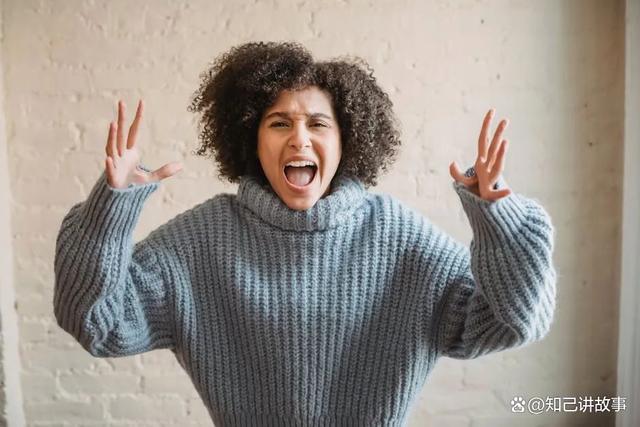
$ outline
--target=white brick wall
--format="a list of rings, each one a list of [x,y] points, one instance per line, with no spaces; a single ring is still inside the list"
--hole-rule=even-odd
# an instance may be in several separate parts
[[[130,115],[139,96],[147,103],[141,138],[144,162],[152,167],[180,159],[186,166],[148,201],[134,238],[139,239],[178,213],[221,191],[235,191],[235,187],[216,181],[214,166],[188,153],[197,147],[197,127],[186,107],[208,62],[234,45],[251,40],[297,39],[321,58],[345,54],[361,55],[371,63],[382,86],[390,93],[403,126],[403,146],[399,161],[374,191],[388,192],[417,208],[462,241],[470,242],[470,230],[447,171],[451,160],[464,167],[473,162],[481,120],[488,107],[497,107],[497,116],[510,118],[505,176],[514,191],[539,199],[552,215],[558,232],[555,259],[559,274],[558,309],[553,330],[541,344],[465,362],[442,359],[412,410],[411,426],[534,426],[613,425],[613,417],[580,417],[574,414],[515,416],[508,405],[514,395],[615,395],[615,379],[623,114],[623,59],[624,13],[622,1],[470,1],[258,1],[68,1],[4,0],[2,45],[6,131],[11,194],[0,195],[10,202],[24,404],[28,425],[212,425],[191,383],[168,352],[156,352],[124,359],[94,359],[55,325],[52,311],[53,253],[58,224],[73,203],[84,199],[102,169],[106,132],[119,96],[126,101]]]

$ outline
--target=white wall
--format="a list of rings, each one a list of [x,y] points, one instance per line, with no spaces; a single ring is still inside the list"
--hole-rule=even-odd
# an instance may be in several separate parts
[[[640,402],[640,315],[637,310],[640,305],[640,265],[639,261],[640,249],[640,171],[635,165],[640,156],[640,81],[640,2],[636,0],[625,0],[625,81],[624,180],[623,201],[621,279],[618,354],[618,376],[617,391],[619,395],[626,396],[630,402]],[[635,404],[626,411],[619,413],[616,419],[616,427],[632,427],[640,424],[640,408]]]
[[[19,336],[17,315],[15,307],[15,296],[13,276],[13,249],[11,231],[11,201],[10,180],[8,162],[7,140],[5,130],[6,108],[4,97],[5,89],[3,68],[5,60],[4,52],[0,48],[0,426],[22,426],[25,422],[23,409],[20,373]],[[4,4],[0,0],[0,40],[3,40],[3,10]]]
[[[123,359],[94,359],[57,326],[52,312],[53,252],[59,223],[72,204],[85,198],[102,167],[107,127],[119,96],[126,100],[130,113],[140,95],[147,104],[142,138],[145,164],[156,166],[172,160],[183,160],[186,168],[149,199],[134,238],[139,239],[172,216],[219,192],[236,190],[215,180],[215,169],[207,160],[190,156],[197,143],[197,127],[186,107],[209,60],[244,41],[293,39],[304,43],[320,58],[354,53],[367,59],[394,102],[403,126],[403,151],[396,166],[374,191],[387,192],[411,204],[467,244],[471,233],[447,170],[452,159],[462,166],[473,162],[482,117],[489,107],[497,107],[497,116],[511,119],[506,133],[510,146],[504,175],[514,191],[536,198],[549,210],[557,230],[555,261],[559,273],[558,306],[554,328],[544,342],[471,361],[441,360],[412,412],[411,426],[514,426],[530,426],[613,425],[613,415],[565,414],[526,416],[509,412],[512,397],[615,395],[623,149],[624,1],[378,1],[262,2],[228,1],[4,1],[3,57],[14,262],[25,409],[28,423],[51,422],[122,425],[140,420],[198,425],[211,425],[208,416],[192,385],[168,352],[155,352]]]

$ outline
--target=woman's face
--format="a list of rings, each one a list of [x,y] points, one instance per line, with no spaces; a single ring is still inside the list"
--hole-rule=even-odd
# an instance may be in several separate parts
[[[329,194],[331,181],[335,174],[341,158],[341,147],[340,130],[332,106],[331,100],[328,94],[314,85],[301,90],[281,92],[273,105],[264,112],[259,126],[257,147],[259,160],[265,175],[274,191],[289,208],[296,210],[305,210],[311,207],[321,198]],[[293,160],[304,160],[313,162],[316,166],[304,166],[304,163],[297,163],[299,167],[286,165]]]

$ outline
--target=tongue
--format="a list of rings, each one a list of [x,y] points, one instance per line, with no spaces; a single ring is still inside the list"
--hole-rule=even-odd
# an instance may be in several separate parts
[[[314,176],[314,168],[311,166],[300,167],[296,167],[287,166],[285,169],[285,173],[288,180],[295,185],[300,186],[305,186],[310,183]]]

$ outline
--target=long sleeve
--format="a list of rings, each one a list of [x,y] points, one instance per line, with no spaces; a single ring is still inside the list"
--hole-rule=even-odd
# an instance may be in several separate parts
[[[555,308],[556,288],[556,274],[552,261],[555,232],[548,214],[537,201],[515,193],[494,201],[485,200],[472,193],[463,184],[454,182],[453,186],[459,196],[473,233],[470,249],[449,238],[444,239],[451,263],[440,308],[440,318],[437,330],[437,344],[440,355],[460,359],[468,359],[505,349],[519,347],[541,339],[549,332],[552,323]]]
[[[108,185],[104,171],[85,201],[74,205],[63,219],[56,241],[54,298],[53,303],[57,324],[71,335],[91,354],[98,357],[115,357],[131,355],[159,348],[175,348],[171,299],[171,286],[167,280],[160,242],[153,231],[146,239],[133,245],[132,235],[145,201],[160,186],[157,182],[130,186],[125,189],[117,189]]]

